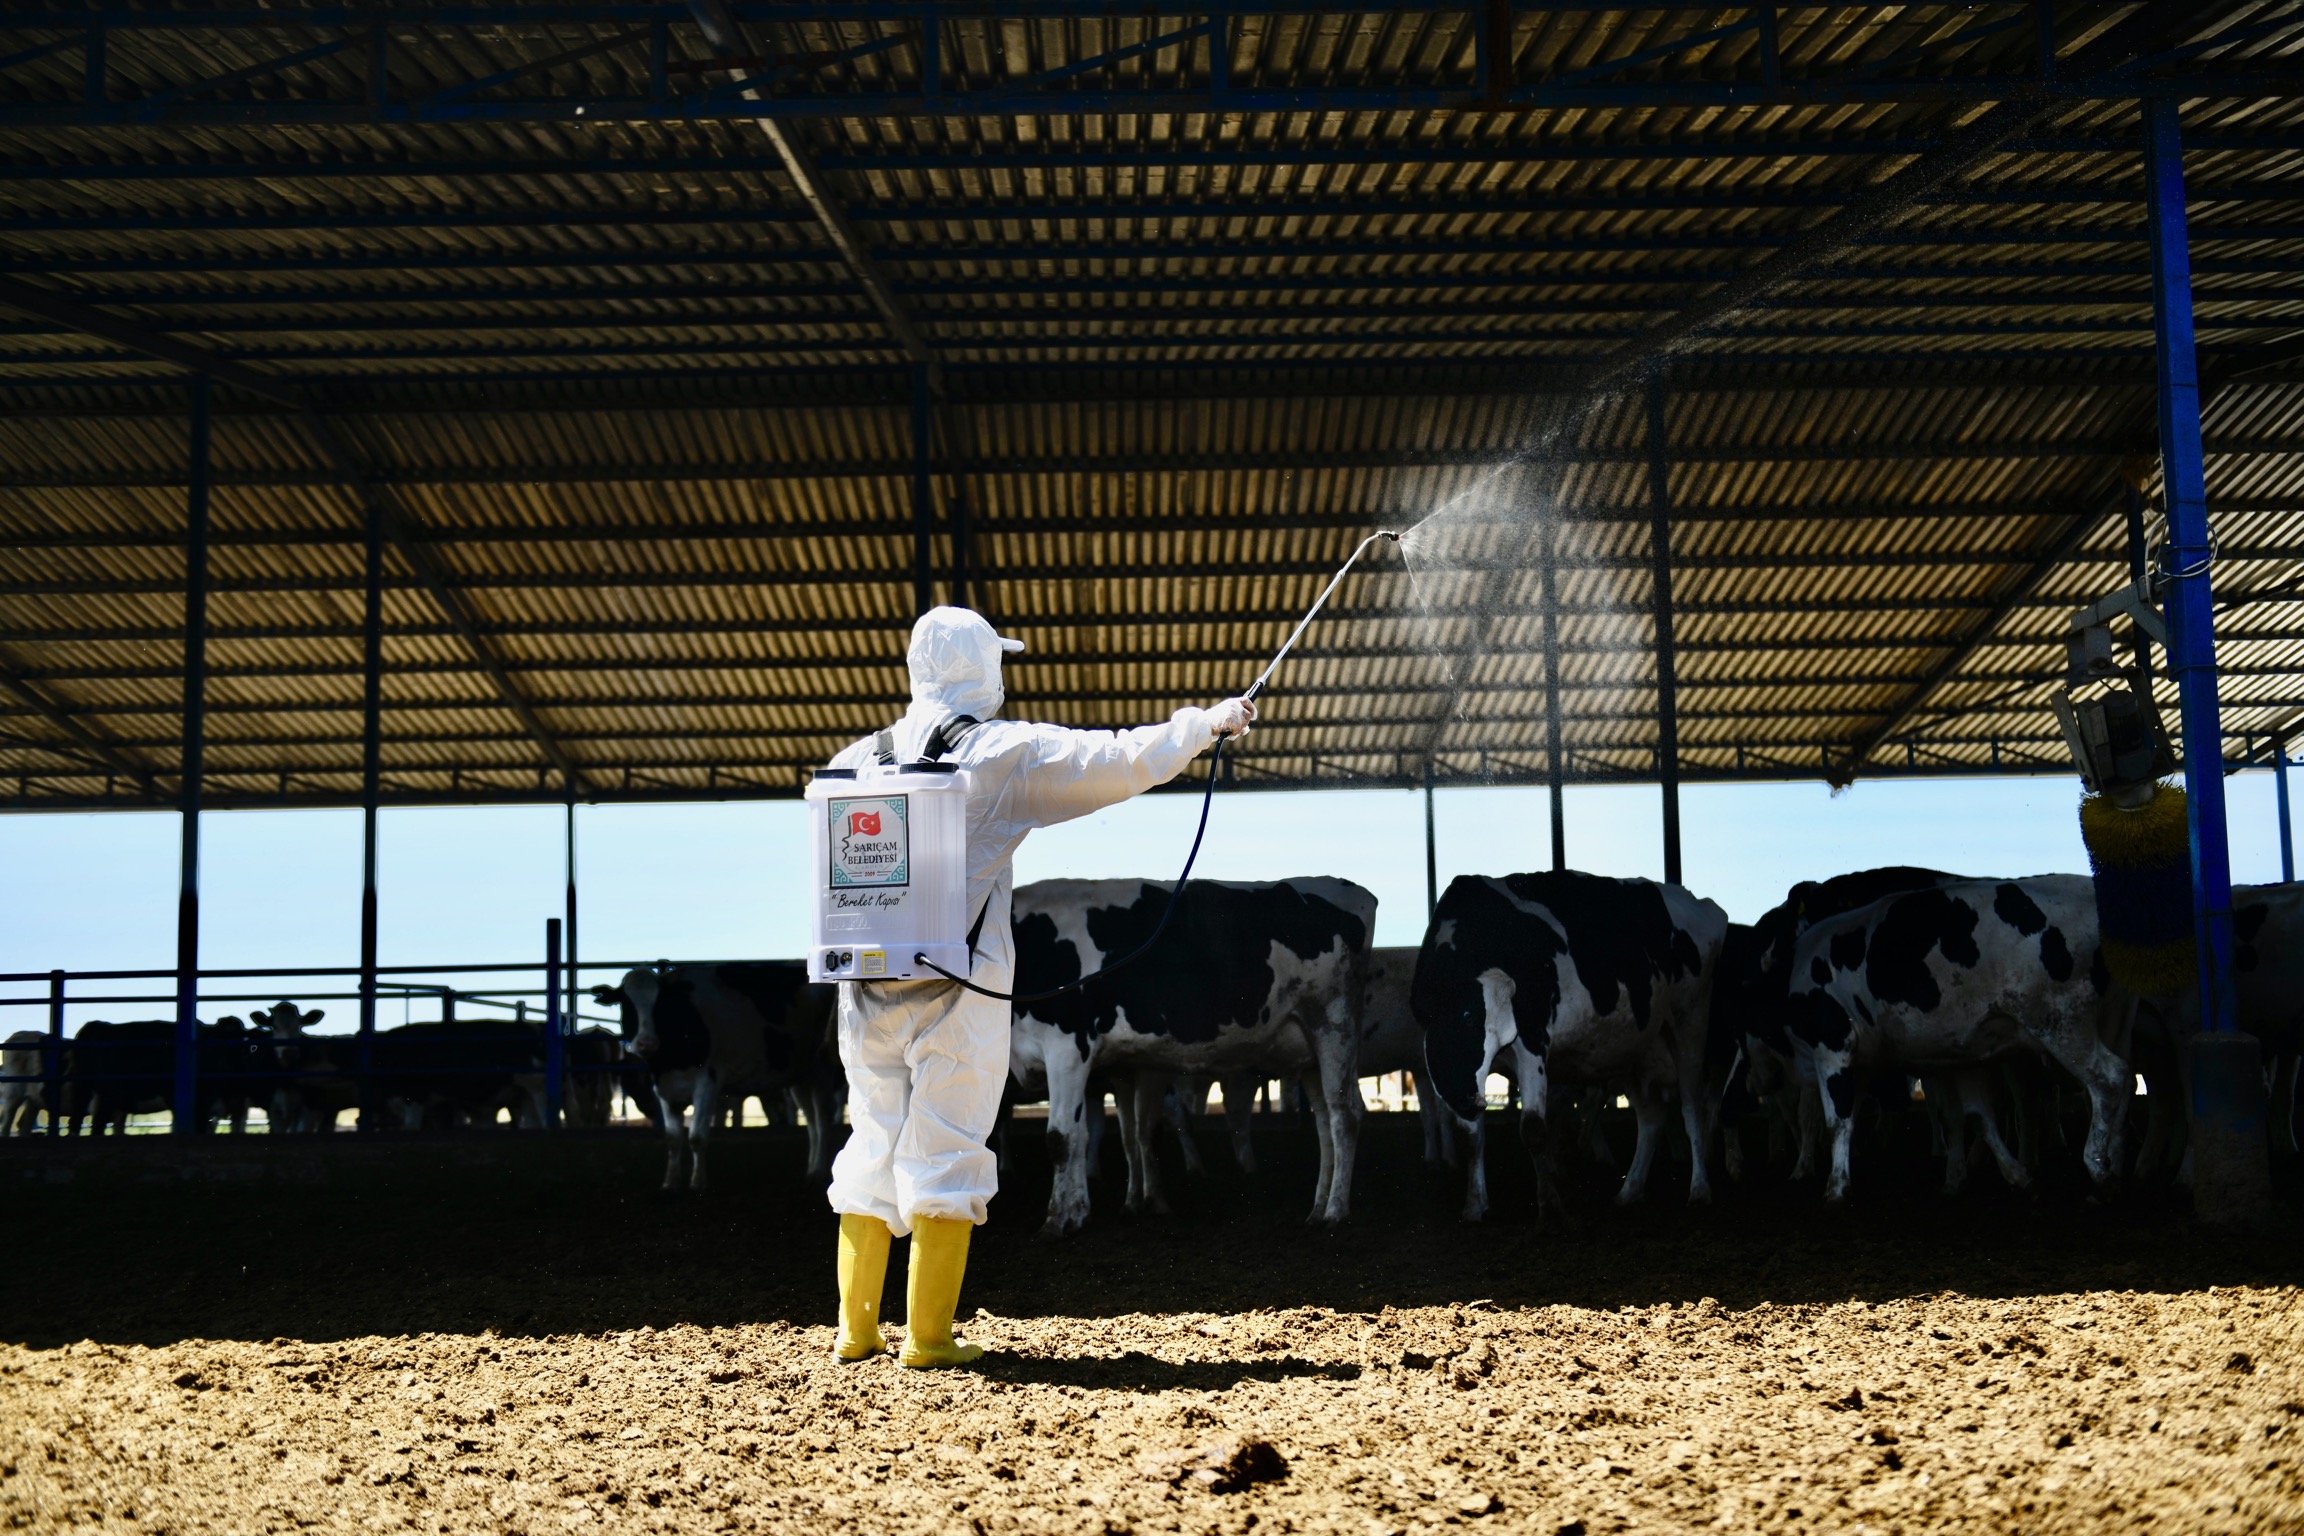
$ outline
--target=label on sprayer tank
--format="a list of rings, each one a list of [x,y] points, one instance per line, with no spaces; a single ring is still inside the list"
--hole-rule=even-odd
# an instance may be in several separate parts
[[[834,891],[901,888],[910,884],[910,843],[906,796],[831,799],[827,804],[830,853],[829,883]]]

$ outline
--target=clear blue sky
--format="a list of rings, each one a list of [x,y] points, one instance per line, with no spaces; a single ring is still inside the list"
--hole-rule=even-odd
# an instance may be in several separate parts
[[[1744,921],[1767,909],[1794,881],[1894,862],[1994,875],[2087,869],[2077,830],[2075,777],[1864,782],[1836,797],[1818,783],[1690,787],[1682,792],[1686,883]],[[625,960],[795,955],[805,942],[802,806],[797,803],[579,807],[583,954]],[[164,967],[173,964],[178,819],[169,813],[0,816],[0,971]],[[381,945],[385,964],[451,964],[540,958],[544,921],[562,909],[561,809],[549,808],[388,810],[382,817]],[[356,964],[360,860],[357,812],[215,812],[205,818],[203,961],[214,967]],[[1218,795],[1199,873],[1229,879],[1330,873],[1360,881],[1380,896],[1379,943],[1417,943],[1425,909],[1421,795],[1401,790]],[[1151,796],[1031,837],[1018,858],[1018,880],[1063,876],[1173,876],[1187,846],[1198,797]],[[1548,867],[1547,815],[1541,789],[1458,789],[1437,796],[1440,877]],[[1651,786],[1570,789],[1567,838],[1573,866],[1610,874],[1661,875],[1657,793]],[[2235,880],[2278,879],[2278,834],[2269,772],[2228,779]],[[6,1009],[0,1028],[36,1025],[32,1010]],[[72,1012],[117,1017],[166,1013],[130,1006]],[[348,1022],[349,1010],[332,1004],[330,1025]]]

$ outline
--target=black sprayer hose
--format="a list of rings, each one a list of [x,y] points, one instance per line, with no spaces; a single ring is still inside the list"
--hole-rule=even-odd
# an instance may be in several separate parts
[[[1220,767],[1221,756],[1227,737],[1217,737],[1211,754],[1209,776],[1193,844],[1154,933],[1134,950],[1088,975],[1050,990],[1032,994],[1002,993],[980,986],[929,961],[924,954],[916,954],[915,961],[965,989],[993,999],[1021,1003],[1031,1003],[1063,995],[1128,966],[1152,948],[1163,935],[1179,903],[1205,834]]]

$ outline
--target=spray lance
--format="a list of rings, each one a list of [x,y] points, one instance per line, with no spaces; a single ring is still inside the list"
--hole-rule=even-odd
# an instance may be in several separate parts
[[[1195,834],[1181,873],[1177,877],[1159,923],[1141,945],[1098,970],[1062,986],[1031,994],[1000,993],[976,984],[935,961],[924,950],[914,953],[914,964],[981,995],[1005,1001],[1028,1004],[1068,993],[1132,964],[1159,942],[1175,913],[1204,838],[1227,737],[1218,736],[1211,751],[1209,772]],[[1399,543],[1400,532],[1381,529],[1362,540],[1334,574],[1275,655],[1240,697],[1252,704],[1355,564],[1379,539]]]

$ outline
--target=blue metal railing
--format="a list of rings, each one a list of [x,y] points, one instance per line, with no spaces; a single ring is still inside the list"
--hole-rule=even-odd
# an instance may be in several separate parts
[[[356,1090],[362,1129],[377,1128],[376,1106],[410,1081],[501,1078],[517,1104],[522,1078],[542,1078],[539,1117],[545,1130],[564,1125],[571,1076],[622,1074],[632,1066],[616,1037],[607,1049],[570,1052],[583,1024],[618,1026],[617,1018],[583,1015],[573,1006],[581,971],[618,975],[651,962],[562,963],[557,920],[548,924],[544,961],[423,966],[242,968],[106,970],[0,973],[0,988],[40,987],[29,995],[0,996],[0,1009],[45,1008],[37,1070],[0,1071],[0,1086],[32,1085],[52,1137],[90,1114],[126,1129],[126,1117],[149,1099],[170,1104],[177,1131],[198,1130],[220,1103],[246,1114],[268,1085],[275,1095],[265,1107],[272,1130],[287,1129],[273,1117],[283,1089],[306,1093],[316,1084]],[[385,1030],[306,1035],[299,1026],[279,1034],[245,1025],[231,1034],[206,1021],[189,1041],[178,1038],[174,1021],[179,985],[191,986],[200,1005],[286,1001],[299,1008],[314,1002],[437,997],[441,1017]],[[68,1037],[66,1010],[151,1003],[171,1018],[142,1020],[166,1031],[166,1039],[89,1037],[89,1020]],[[357,989],[204,990],[200,984],[256,981],[357,981]],[[102,1103],[105,1086],[137,1085],[131,1105]],[[458,1019],[458,1007],[502,1010],[511,1016],[492,1021]],[[510,978],[503,984],[459,987],[454,977]],[[121,983],[169,983],[167,991],[139,990]],[[438,1092],[402,1103],[430,1107]],[[518,977],[540,973],[540,985],[517,985]],[[541,1022],[531,1025],[529,1008],[542,1003]],[[341,1048],[358,1045],[352,1062]]]

